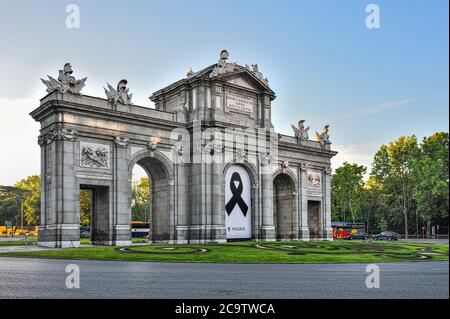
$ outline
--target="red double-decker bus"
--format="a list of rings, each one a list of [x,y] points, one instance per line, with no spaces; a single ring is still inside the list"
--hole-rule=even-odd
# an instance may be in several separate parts
[[[337,222],[332,222],[333,238],[334,239],[344,239],[347,235],[356,234],[361,232],[365,232],[365,224],[363,223],[338,222]]]

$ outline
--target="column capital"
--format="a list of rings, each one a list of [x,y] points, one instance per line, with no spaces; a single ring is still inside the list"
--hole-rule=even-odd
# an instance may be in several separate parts
[[[260,156],[260,160],[262,165],[264,166],[268,166],[270,163],[271,165],[271,163],[273,159],[273,155],[272,157],[271,153],[267,153],[265,154]]]
[[[78,138],[78,134],[77,130],[71,129],[61,129],[60,132],[60,137],[61,139],[70,141],[74,141]]]
[[[115,143],[117,147],[126,148],[128,146],[129,142],[129,138],[120,136],[116,136],[115,139]]]
[[[38,138],[38,143],[40,146],[44,146],[50,144],[52,141],[59,140],[75,141],[78,137],[78,133],[77,130],[73,129],[67,129],[61,128],[63,129],[54,129],[45,134],[41,134]]]
[[[39,146],[43,147],[43,146],[47,145],[48,140],[47,139],[46,135],[39,135],[38,137],[38,141],[37,141]]]

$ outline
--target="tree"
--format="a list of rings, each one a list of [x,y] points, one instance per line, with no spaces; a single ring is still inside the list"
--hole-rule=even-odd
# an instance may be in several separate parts
[[[150,213],[151,197],[151,192],[150,181],[148,177],[142,177],[140,180],[132,183],[132,219],[136,221],[148,221],[149,211]]]
[[[369,233],[373,233],[376,231],[382,231],[387,229],[387,223],[385,218],[386,208],[386,203],[385,194],[383,194],[382,185],[372,176],[364,183],[361,195],[361,201],[360,208],[366,224],[367,229]]]
[[[28,225],[38,225],[40,220],[40,198],[41,190],[40,175],[33,175],[18,181],[14,186],[22,190],[29,191],[26,193],[24,193],[23,200],[23,204],[24,222]]]
[[[430,237],[431,224],[433,220],[448,219],[449,201],[449,133],[438,132],[429,137],[424,138],[421,145],[421,153],[414,163],[413,168],[415,185],[413,193],[413,197],[416,202],[417,208],[417,220],[420,215],[427,223],[427,237]]]
[[[24,225],[37,225],[40,221],[40,175],[32,175],[15,183],[15,186],[0,186],[0,224],[4,224],[5,220],[12,220],[16,225],[20,225],[21,205],[23,202],[24,218]],[[147,176],[132,184],[132,220],[147,221],[150,208],[150,183]],[[92,190],[80,189],[80,224],[84,226],[90,225],[92,213]]]
[[[84,226],[85,227],[90,225],[92,212],[92,190],[82,189],[80,191],[80,224]]]
[[[345,221],[347,212],[349,212],[353,222],[360,218],[361,207],[361,201],[360,201],[363,189],[363,177],[366,172],[367,168],[356,164],[350,164],[346,161],[341,167],[337,168],[331,178],[333,210],[333,218],[336,220],[341,220]]]
[[[18,199],[14,196],[5,196],[3,194],[0,198],[0,225],[5,225],[5,221],[9,220],[10,221],[14,221],[17,225],[19,221],[20,211],[19,203]]]
[[[29,225],[38,225],[40,221],[40,197],[41,193],[40,188],[40,175],[32,175],[15,183],[14,187],[2,187],[2,191],[0,195],[0,222],[4,222],[5,219],[14,220],[18,224],[20,223],[21,205],[23,202],[24,224]],[[80,190],[80,222],[84,225],[89,225],[91,216],[91,191],[87,190]]]
[[[408,221],[410,212],[414,206],[413,196],[414,188],[414,180],[412,172],[415,159],[420,153],[415,135],[407,137],[403,136],[392,142],[387,145],[382,145],[379,150],[375,155],[373,163],[371,175],[382,185],[384,193],[387,194],[403,216],[403,220],[405,237],[408,238]],[[396,213],[393,209],[392,213]]]
[[[385,218],[383,217],[385,216],[381,216],[381,217],[378,223],[378,230],[379,232],[386,231],[388,228],[388,223],[387,223]]]

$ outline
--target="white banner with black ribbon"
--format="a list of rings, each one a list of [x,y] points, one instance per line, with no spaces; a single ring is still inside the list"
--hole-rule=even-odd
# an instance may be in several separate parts
[[[251,239],[251,188],[250,177],[246,169],[239,165],[231,165],[228,169],[225,175],[225,207],[226,221],[227,239]]]

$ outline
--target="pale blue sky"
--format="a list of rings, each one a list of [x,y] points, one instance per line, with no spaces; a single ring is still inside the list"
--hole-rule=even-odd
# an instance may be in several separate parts
[[[231,62],[258,64],[278,97],[273,104],[273,122],[279,132],[291,134],[290,124],[304,118],[313,131],[320,130],[324,124],[330,124],[333,147],[341,152],[333,162],[335,167],[347,159],[368,165],[379,145],[404,134],[417,134],[420,139],[437,131],[448,131],[448,67],[449,46],[448,37],[448,0],[410,1],[311,0],[307,1],[220,1],[216,0],[164,1],[44,1],[0,0],[0,131],[1,137],[0,184],[11,184],[18,179],[39,172],[39,148],[36,142],[39,127],[28,115],[46,91],[39,79],[47,74],[55,76],[65,62],[71,62],[77,77],[89,76],[84,93],[104,97],[103,88],[106,81],[113,83],[127,77],[136,105],[153,106],[148,99],[152,92],[184,76],[190,66],[195,71],[216,62],[221,49],[228,49]],[[370,3],[378,4],[381,11],[381,29],[365,28],[365,6]],[[66,6],[71,3],[79,4],[81,14],[81,29],[65,28]]]

